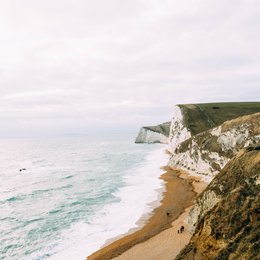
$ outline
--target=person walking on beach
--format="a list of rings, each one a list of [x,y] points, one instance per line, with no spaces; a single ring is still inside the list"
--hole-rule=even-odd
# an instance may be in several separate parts
[[[184,226],[180,226],[182,227],[177,231],[178,233],[179,234],[184,232]]]
[[[184,226],[181,226],[180,231],[182,234],[184,231]]]

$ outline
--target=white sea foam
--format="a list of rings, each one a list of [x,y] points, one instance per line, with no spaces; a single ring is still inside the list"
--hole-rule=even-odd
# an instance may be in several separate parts
[[[114,193],[116,197],[120,198],[120,202],[117,202],[107,205],[94,216],[88,223],[81,221],[73,225],[67,231],[63,232],[59,240],[55,245],[51,245],[32,256],[35,259],[43,259],[46,254],[51,255],[49,259],[53,260],[66,259],[84,259],[89,255],[103,246],[107,240],[117,237],[128,232],[129,230],[138,226],[138,220],[145,214],[150,213],[155,205],[153,202],[159,203],[160,197],[164,188],[164,182],[158,178],[162,173],[160,167],[166,165],[168,157],[165,153],[165,147],[159,149],[152,152],[147,156],[143,164],[131,169],[124,177],[124,186]]]

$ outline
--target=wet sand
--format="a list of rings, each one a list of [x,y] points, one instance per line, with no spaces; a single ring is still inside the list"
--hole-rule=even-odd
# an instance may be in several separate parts
[[[111,259],[117,257],[116,259],[155,259],[154,256],[158,259],[158,255],[161,255],[165,251],[171,255],[169,259],[173,258],[173,253],[179,252],[182,247],[189,241],[190,235],[186,231],[182,234],[177,233],[178,228],[184,223],[183,221],[188,213],[184,211],[193,204],[197,194],[201,192],[202,189],[206,187],[206,184],[199,182],[196,177],[189,176],[184,172],[164,167],[165,173],[160,177],[166,182],[166,189],[163,195],[160,206],[154,209],[147,223],[140,229],[134,232],[127,234],[123,237],[102,248],[91,255],[86,259],[93,260],[99,260]],[[166,256],[160,259],[168,259]],[[172,248],[172,244],[174,244],[174,251]],[[171,245],[166,247],[167,243]],[[168,248],[172,249],[170,252]]]

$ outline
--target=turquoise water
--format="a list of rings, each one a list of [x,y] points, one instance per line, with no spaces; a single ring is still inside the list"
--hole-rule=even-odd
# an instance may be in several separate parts
[[[133,227],[142,214],[151,210],[149,203],[157,199],[159,195],[155,190],[161,188],[162,184],[158,177],[161,173],[159,168],[163,163],[165,156],[162,151],[163,145],[138,145],[133,143],[134,138],[130,136],[116,136],[108,138],[87,137],[81,138],[49,139],[26,139],[0,140],[0,163],[1,167],[0,178],[0,259],[82,259],[102,246],[106,240],[126,232]],[[19,171],[22,167],[27,170]]]

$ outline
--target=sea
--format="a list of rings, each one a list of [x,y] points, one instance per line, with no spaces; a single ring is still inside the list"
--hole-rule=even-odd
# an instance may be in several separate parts
[[[134,135],[113,135],[105,137],[87,136],[58,138],[10,139],[0,139],[0,259],[38,260],[47,259],[53,260],[62,259],[84,259],[89,255],[100,248],[110,239],[115,238],[126,233],[133,228],[138,228],[140,218],[152,212],[153,208],[158,205],[164,186],[163,181],[159,178],[162,173],[161,167],[167,164],[166,146],[161,144],[134,144]]]

